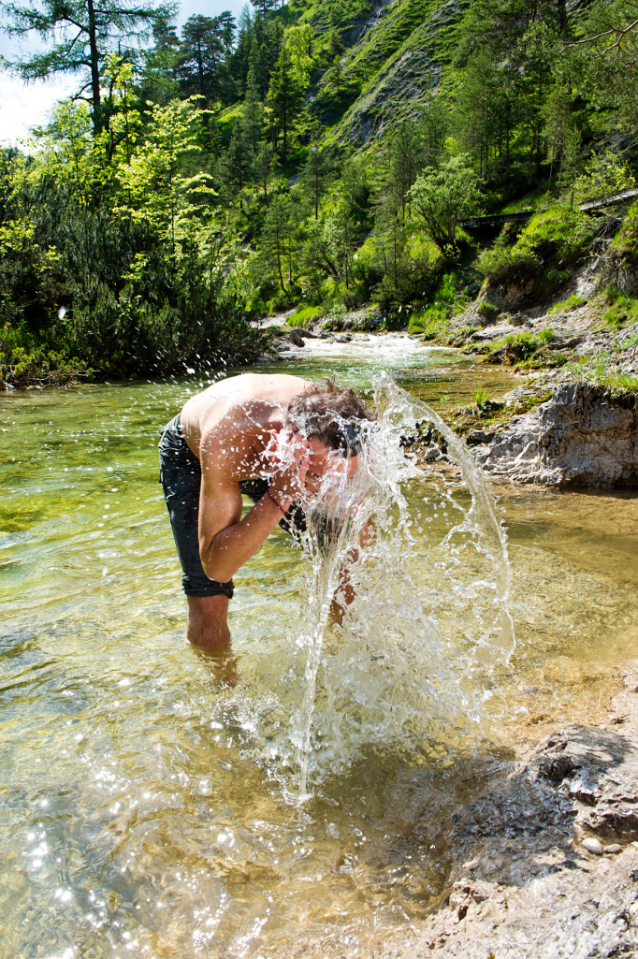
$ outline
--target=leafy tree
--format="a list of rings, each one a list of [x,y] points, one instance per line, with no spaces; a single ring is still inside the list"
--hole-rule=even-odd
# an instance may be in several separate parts
[[[169,21],[172,10],[170,6],[130,0],[90,0],[32,0],[23,6],[18,0],[9,0],[4,5],[8,17],[7,32],[19,38],[36,34],[49,45],[48,49],[14,60],[11,65],[26,80],[41,78],[60,73],[80,73],[84,82],[76,97],[91,104],[93,131],[97,136],[108,121],[102,103],[101,88],[107,56],[114,51],[124,59],[133,58],[137,49],[136,43],[159,21]]]
[[[294,76],[302,91],[308,86],[313,60],[313,29],[308,23],[301,26],[291,27],[285,31],[285,42],[290,55],[291,65]]]
[[[478,177],[469,165],[467,157],[462,156],[451,159],[442,165],[438,172],[421,174],[411,191],[411,197],[415,210],[422,221],[426,232],[443,253],[456,247],[456,230],[463,219],[480,211],[482,199],[478,184]]]

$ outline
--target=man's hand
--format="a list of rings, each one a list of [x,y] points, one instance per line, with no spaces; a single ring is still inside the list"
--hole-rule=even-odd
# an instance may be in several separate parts
[[[310,447],[307,439],[301,434],[288,427],[278,432],[273,431],[266,452],[273,475],[270,485],[270,489],[278,504],[284,512],[288,509],[293,500],[300,496],[305,488],[305,481],[310,459]]]

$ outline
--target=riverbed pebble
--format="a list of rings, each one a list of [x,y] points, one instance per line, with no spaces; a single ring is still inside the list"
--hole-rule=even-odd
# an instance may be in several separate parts
[[[604,847],[604,852],[607,854],[616,854],[622,851],[622,845],[615,843]]]
[[[597,855],[601,855],[603,852],[603,847],[601,843],[597,838],[589,837],[584,839],[582,844],[585,849],[590,852]]]

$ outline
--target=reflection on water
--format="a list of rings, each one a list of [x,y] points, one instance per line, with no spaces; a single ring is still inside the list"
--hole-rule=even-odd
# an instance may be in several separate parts
[[[481,735],[444,685],[459,661],[451,656],[449,676],[444,671],[447,637],[445,590],[472,582],[466,567],[446,568],[437,545],[472,505],[463,490],[450,496],[432,477],[404,483],[414,543],[401,576],[361,591],[362,615],[324,637],[313,734],[318,766],[310,771],[314,796],[302,805],[284,798],[297,774],[289,723],[302,694],[307,651],[294,643],[305,627],[305,570],[298,548],[278,531],[238,577],[231,620],[237,664],[217,663],[187,647],[177,562],[157,478],[157,431],[201,385],[194,382],[87,387],[65,392],[3,397],[0,442],[0,956],[48,957],[351,956],[367,955],[388,930],[407,930],[441,894],[454,854],[446,842],[451,815],[511,760],[511,744],[537,736],[542,725],[601,716],[613,684],[613,664],[638,654],[638,499],[630,497],[501,490],[513,567],[512,606],[518,645],[512,660],[485,681]],[[292,368],[308,375],[336,370],[339,379],[367,387],[373,370],[442,367],[452,377],[454,357],[390,338],[377,357],[304,353]],[[432,644],[431,669],[414,641],[414,616],[420,603],[421,638]],[[433,683],[442,708],[437,714],[426,701]]]

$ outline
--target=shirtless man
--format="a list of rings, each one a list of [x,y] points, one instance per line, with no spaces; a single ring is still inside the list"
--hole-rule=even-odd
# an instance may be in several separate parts
[[[192,644],[211,650],[223,649],[231,639],[227,622],[228,604],[233,595],[233,575],[253,556],[280,522],[288,530],[294,523],[295,505],[304,491],[317,492],[325,471],[335,462],[335,450],[351,476],[356,472],[362,422],[374,417],[352,388],[340,389],[328,380],[319,385],[288,374],[245,374],[222,380],[189,400],[179,415],[165,427],[159,444],[162,484],[183,574],[182,583],[188,602],[187,637]],[[250,496],[256,505],[242,518],[242,492]]]

